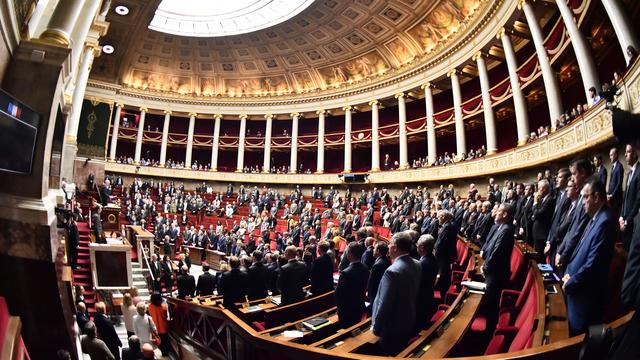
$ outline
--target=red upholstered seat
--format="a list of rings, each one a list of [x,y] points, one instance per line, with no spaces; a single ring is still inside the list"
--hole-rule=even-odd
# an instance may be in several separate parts
[[[267,328],[265,328],[265,323],[263,322],[253,321],[252,324],[251,324],[254,329],[258,331],[263,331]]]

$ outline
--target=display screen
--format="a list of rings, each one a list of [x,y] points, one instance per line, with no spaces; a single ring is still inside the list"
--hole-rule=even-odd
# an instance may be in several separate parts
[[[17,173],[27,174],[31,173],[38,131],[38,116],[35,112],[16,100],[5,92],[0,90],[0,171],[5,171]]]

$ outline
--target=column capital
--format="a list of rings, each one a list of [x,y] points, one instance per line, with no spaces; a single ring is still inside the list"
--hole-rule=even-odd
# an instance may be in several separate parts
[[[430,82],[428,82],[426,83],[421,85],[420,88],[422,90],[424,90],[428,88],[431,89],[435,88],[435,85]]]
[[[507,34],[506,33],[506,29],[504,27],[500,29],[499,29],[496,35],[496,37],[497,39],[501,39],[503,35]]]
[[[453,69],[451,70],[447,73],[447,77],[453,77],[455,75],[457,78],[457,75],[461,72],[457,69]]]
[[[272,114],[266,114],[265,113],[264,118],[268,120],[272,120],[274,117],[274,115]]]
[[[246,114],[240,114],[239,117],[240,120],[246,120],[248,117],[248,115]]]
[[[479,60],[477,59],[483,58],[483,59],[487,57],[487,54],[485,52],[481,51],[480,51],[473,55],[472,60],[477,62]]]
[[[347,111],[351,112],[350,111],[354,108],[352,106],[348,105],[343,107],[342,106],[342,110],[346,112]]]
[[[172,111],[167,109],[168,110],[164,110],[163,113],[166,115],[172,115]]]
[[[124,104],[120,102],[116,102],[115,105],[116,107],[120,107],[120,108],[124,107]]]
[[[525,5],[529,3],[529,1],[527,0],[522,0],[518,1],[518,9],[521,10]]]
[[[212,117],[214,117],[214,119],[219,120],[223,117],[221,114],[216,114]]]
[[[321,110],[317,110],[316,113],[318,115],[323,115],[327,113],[327,111],[323,109],[319,109]]]
[[[373,107],[374,105],[376,106],[380,104],[381,103],[377,100],[371,100],[368,104],[368,105]]]
[[[398,99],[403,98],[407,95],[402,92],[401,92],[396,94],[395,93],[394,98]]]
[[[139,110],[139,111],[147,113],[145,112],[148,112],[148,108],[144,107],[140,107]]]
[[[198,114],[194,112],[189,112],[188,116],[190,117],[194,117],[194,118],[198,116]]]
[[[298,118],[300,117],[300,113],[296,112],[294,112],[290,114],[290,117],[294,118]]]

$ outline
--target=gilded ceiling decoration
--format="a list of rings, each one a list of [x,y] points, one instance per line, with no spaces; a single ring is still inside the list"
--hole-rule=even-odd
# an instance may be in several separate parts
[[[123,5],[130,9],[129,15],[121,16],[111,10],[106,20],[111,23],[109,32],[100,43],[113,45],[116,50],[112,55],[104,54],[95,60],[90,78],[136,89],[204,97],[256,97],[327,91],[360,84],[370,84],[392,71],[408,71],[446,49],[448,44],[472,29],[470,25],[492,4],[492,0],[359,0],[352,1],[317,0],[298,15],[280,24],[258,31],[245,34],[211,38],[178,36],[150,30],[148,26],[160,1],[123,0],[112,3],[112,7]]]

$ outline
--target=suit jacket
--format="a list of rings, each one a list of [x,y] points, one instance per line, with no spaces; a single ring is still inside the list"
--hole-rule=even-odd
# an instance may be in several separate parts
[[[235,303],[244,302],[247,294],[248,282],[248,274],[236,268],[222,274],[221,276],[219,290],[223,296],[223,304],[226,309],[235,309]]]
[[[488,234],[494,224],[494,220],[490,213],[481,214],[481,220],[480,218],[476,224],[474,233],[473,240],[478,243],[482,246],[486,242]],[[478,236],[480,237],[478,240]]]
[[[582,195],[578,199],[573,212],[571,222],[563,239],[562,242],[558,248],[557,254],[560,255],[560,261],[562,265],[566,266],[571,258],[576,247],[589,221],[589,218],[584,209],[582,202]]]
[[[269,278],[269,272],[266,266],[263,263],[259,262],[251,265],[248,270],[248,297],[250,300],[254,300],[263,298],[267,297],[268,293],[267,290]]]
[[[386,256],[381,256],[376,259],[371,269],[370,275],[368,281],[367,288],[368,300],[372,305],[376,297],[380,282],[385,271],[391,264],[390,259]]]
[[[113,351],[116,347],[122,347],[122,344],[110,319],[105,315],[96,313],[94,316],[94,322],[100,339],[105,342],[108,348]]]
[[[304,300],[305,294],[303,288],[307,282],[307,271],[304,263],[296,260],[290,260],[288,263],[281,267],[279,276],[277,280],[277,286],[281,294],[281,305],[286,305]]]
[[[379,286],[377,295],[373,304],[372,329],[374,334],[383,338],[397,339],[402,337],[407,339],[415,332],[416,314],[416,304],[419,287],[415,285],[421,283],[421,267],[419,262],[407,254],[396,258],[392,265],[385,271]]]
[[[205,296],[212,295],[215,289],[216,285],[216,277],[209,272],[206,272],[200,275],[198,279],[196,291],[196,295],[201,296]]]
[[[456,229],[454,225],[451,221],[447,221],[441,228],[438,235],[435,245],[435,255],[439,262],[444,262],[453,263],[457,256],[457,251],[456,247],[457,239],[457,233]]]
[[[616,206],[620,206],[622,202],[623,194],[622,188],[624,171],[622,165],[619,161],[615,161],[612,165],[607,194],[612,196],[612,205]]]
[[[571,204],[571,199],[566,196],[566,194],[562,194],[557,190],[556,201],[550,227],[549,229],[549,233],[547,237],[547,241],[551,243],[555,243],[557,241],[556,236],[557,230],[562,220],[565,216]]]
[[[627,230],[625,232],[633,230],[634,219],[637,214],[640,207],[640,162],[637,162],[635,170],[631,179],[627,181],[627,186],[625,190],[623,208],[622,206],[621,216],[627,223]]]
[[[531,233],[530,237],[533,242],[535,249],[538,254],[542,254],[546,243],[551,226],[553,218],[555,206],[555,198],[550,194],[538,202],[538,203],[532,206],[531,215]]]
[[[367,266],[360,262],[356,262],[351,264],[341,273],[336,290],[336,301],[339,320],[342,327],[347,327],[360,321],[365,311],[365,295],[369,273]]]
[[[314,296],[322,294],[333,290],[333,266],[331,258],[328,254],[323,254],[315,259],[310,270],[311,292]]]
[[[573,335],[586,330],[588,325],[596,324],[602,321],[605,309],[608,274],[610,263],[612,257],[616,233],[614,219],[607,207],[603,206],[588,223],[583,235],[568,264],[566,272],[571,278],[563,285],[567,299],[567,305],[570,333]]]
[[[505,280],[509,278],[511,273],[510,268],[510,260],[514,242],[514,227],[510,224],[495,224],[488,236],[486,245],[483,249],[483,257],[485,260],[483,266],[483,272],[487,278],[491,277],[496,280]]]
[[[607,170],[603,165],[595,169],[594,176],[598,177],[602,183],[606,185],[607,181]]]
[[[178,298],[181,299],[185,299],[187,295],[191,297],[195,294],[196,286],[195,278],[191,275],[185,274],[181,274],[177,276]]]
[[[421,281],[416,304],[417,306],[416,311],[417,319],[419,327],[423,327],[428,321],[427,316],[433,308],[434,287],[438,271],[437,262],[433,254],[427,254],[421,257],[419,261],[421,268]]]
[[[373,246],[369,246],[364,252],[361,258],[362,263],[366,265],[368,269],[371,269],[375,261],[375,258],[373,254],[374,249]]]

